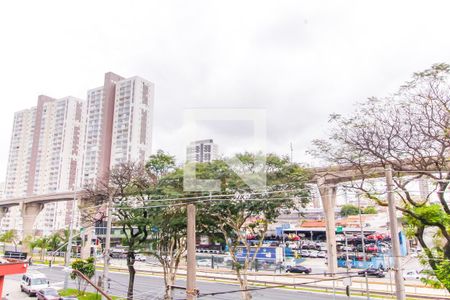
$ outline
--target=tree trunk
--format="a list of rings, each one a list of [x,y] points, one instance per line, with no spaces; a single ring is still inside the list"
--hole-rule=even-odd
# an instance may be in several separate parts
[[[237,270],[237,275],[240,286],[241,291],[242,289],[241,296],[242,300],[251,300],[252,298],[251,292],[246,290],[248,289],[248,287],[247,270],[243,269],[243,270],[242,274],[240,270]]]
[[[127,300],[132,300],[133,298],[134,284],[135,278],[135,274],[136,272],[134,266],[134,261],[135,263],[134,257],[134,253],[131,253],[127,254],[127,263],[129,274],[129,279],[127,295]]]
[[[170,273],[167,279],[166,291],[165,295],[164,300],[172,300],[173,298],[173,291],[174,279],[174,275],[173,277]]]

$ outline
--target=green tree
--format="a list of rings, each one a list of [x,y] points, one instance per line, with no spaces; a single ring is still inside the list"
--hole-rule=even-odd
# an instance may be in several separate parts
[[[49,236],[48,241],[48,249],[53,252],[57,250],[63,244],[62,241],[60,233],[57,232]]]
[[[87,260],[78,259],[71,263],[71,268],[79,271],[83,274],[88,278],[91,279],[95,274],[95,261],[93,257],[89,257]],[[76,275],[77,274],[72,273],[71,278],[76,280],[76,283],[79,294],[80,295],[84,294],[85,291],[88,284],[88,282],[81,278]]]
[[[36,247],[40,248],[40,259],[43,260],[45,259],[45,254],[47,249],[49,245],[49,237],[45,236],[36,240]]]
[[[267,156],[265,165],[262,170],[258,169],[258,155],[249,153],[238,154],[227,163],[220,160],[205,164],[197,164],[197,177],[204,179],[220,179],[220,190],[211,195],[211,201],[199,205],[199,223],[206,227],[205,232],[220,232],[228,248],[241,289],[243,299],[251,299],[251,294],[247,291],[248,287],[247,271],[255,261],[257,252],[262,245],[269,225],[274,222],[283,213],[287,213],[306,204],[309,200],[309,192],[305,184],[310,176],[298,164],[292,164],[287,157],[281,157],[271,154]],[[237,175],[237,171],[249,174],[254,174],[261,171],[266,175],[267,185],[265,191],[254,191]],[[258,241],[254,244],[247,239],[248,234]],[[240,258],[238,254],[245,250],[246,255]],[[222,197],[224,194],[233,196]],[[234,164],[238,159],[240,163]]]
[[[154,179],[153,183],[147,190],[149,201],[154,207],[149,213],[149,228],[151,232],[149,236],[150,243],[150,247],[147,253],[157,259],[163,267],[165,287],[165,299],[172,299],[172,287],[176,280],[177,270],[186,250],[186,233],[187,221],[186,210],[184,206],[178,206],[179,202],[173,202],[173,206],[164,206],[168,204],[164,199],[180,197],[184,195],[183,190],[183,169],[175,169],[175,162],[174,157],[162,151],[158,151],[156,155],[152,155],[146,165],[147,169]]]
[[[356,206],[351,204],[347,204],[342,206],[340,211],[340,215],[344,217],[346,216],[357,215],[359,214],[359,208]]]
[[[408,230],[418,241],[426,255],[426,262],[434,272],[437,279],[450,291],[450,285],[448,281],[448,273],[443,272],[446,266],[444,262],[450,260],[450,227],[448,222],[450,214],[448,191],[450,180],[449,164],[450,148],[450,66],[446,64],[436,64],[429,69],[414,74],[411,80],[405,83],[395,95],[383,99],[373,98],[359,104],[355,112],[347,117],[333,115],[330,120],[334,125],[327,140],[315,140],[312,153],[334,164],[353,167],[359,180],[354,180],[352,187],[382,206],[387,206],[386,195],[373,184],[374,166],[383,167],[390,165],[393,171],[395,196],[399,200],[395,208],[403,213]],[[427,195],[416,194],[418,180],[426,180],[432,187]],[[439,242],[424,239],[425,232],[436,232]],[[437,199],[437,203],[430,203],[433,197]]]
[[[24,239],[23,244],[28,245],[30,256],[31,258],[33,255],[34,250],[37,246],[38,248],[38,240],[30,235],[29,235]]]
[[[378,213],[377,209],[373,206],[368,206],[363,209],[363,214],[376,214]]]
[[[3,248],[3,252],[5,252],[7,242],[8,243],[13,243],[15,248],[15,251],[17,251],[17,247],[18,239],[17,234],[15,230],[9,230],[0,236],[0,242],[3,242],[4,244]]]

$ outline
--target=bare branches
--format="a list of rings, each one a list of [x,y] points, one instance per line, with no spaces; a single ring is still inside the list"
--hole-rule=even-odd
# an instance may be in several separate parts
[[[379,205],[386,206],[386,202],[379,197],[377,189],[370,186],[371,175],[364,166],[382,166],[391,165],[395,175],[394,181],[396,195],[401,201],[396,207],[414,229],[417,238],[432,262],[431,266],[436,270],[437,264],[432,250],[439,247],[435,245],[428,245],[422,235],[428,227],[435,227],[445,241],[447,251],[440,250],[437,252],[450,255],[450,214],[449,201],[446,197],[450,176],[450,65],[438,64],[427,70],[414,74],[413,79],[402,86],[397,94],[383,99],[372,98],[361,104],[351,117],[334,116],[332,120],[334,127],[328,140],[315,140],[312,154],[335,164],[345,164],[359,171],[361,180],[350,184],[351,187],[361,192]],[[432,185],[432,192],[422,192],[417,196],[417,180],[425,180],[427,186]]]

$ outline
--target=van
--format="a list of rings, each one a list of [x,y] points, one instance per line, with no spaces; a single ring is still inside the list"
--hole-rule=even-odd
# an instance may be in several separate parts
[[[27,273],[22,276],[21,283],[20,285],[21,291],[26,293],[30,296],[35,295],[38,290],[49,287],[49,282],[45,275],[41,273],[37,272],[33,272],[35,273]]]

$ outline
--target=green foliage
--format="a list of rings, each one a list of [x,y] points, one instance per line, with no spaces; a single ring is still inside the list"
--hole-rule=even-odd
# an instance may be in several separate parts
[[[15,249],[17,252],[17,245],[18,239],[17,234],[15,230],[9,230],[0,236],[0,242],[3,242],[4,244],[4,250],[5,252],[6,243],[12,243],[14,244],[16,249]]]
[[[101,295],[96,293],[85,292],[80,295],[80,293],[78,290],[74,289],[67,289],[65,290],[59,291],[59,295],[62,296],[77,296],[77,299],[82,300],[101,300]]]
[[[50,234],[48,241],[48,249],[52,251],[56,251],[61,245],[62,247],[62,241],[61,237],[59,233],[55,233],[51,235]]]
[[[78,259],[71,263],[71,268],[80,272],[90,279],[95,275],[95,261],[93,257],[89,257],[87,260]],[[77,283],[77,288],[79,292],[80,293],[84,293],[86,289],[88,283],[83,279],[79,277],[74,273],[72,273],[71,276],[72,279],[76,279]]]
[[[346,216],[357,215],[359,214],[359,210],[357,206],[350,204],[346,204],[341,207],[340,215],[344,217]]]
[[[175,167],[175,160],[174,156],[172,156],[166,153],[162,150],[158,150],[156,154],[150,156],[149,160],[146,165],[146,168],[150,170],[150,172],[158,177],[158,178],[168,173],[174,169]]]
[[[367,206],[365,209],[364,207],[363,214],[376,214],[378,213],[377,209],[373,206]]]
[[[242,246],[247,248],[254,247],[259,248],[262,244],[269,225],[274,222],[283,213],[288,213],[292,210],[305,206],[309,199],[309,191],[305,185],[310,175],[299,165],[290,163],[288,157],[281,157],[271,154],[266,157],[266,164],[261,171],[258,165],[259,155],[250,153],[239,154],[227,161],[219,160],[209,163],[197,164],[197,178],[204,179],[215,179],[220,181],[220,190],[211,194],[211,201],[206,201],[197,205],[198,209],[198,222],[203,226],[202,231],[214,234],[220,233],[228,246],[233,263],[242,290],[248,288],[246,271],[254,260],[256,255],[250,256],[250,250],[244,262],[238,262],[237,257],[238,248]],[[266,187],[264,191],[255,191],[238,175],[243,173],[249,175],[256,174],[262,171],[266,177]],[[253,247],[247,239],[248,234],[253,235],[258,241]],[[256,176],[251,178],[255,182],[260,179]]]

